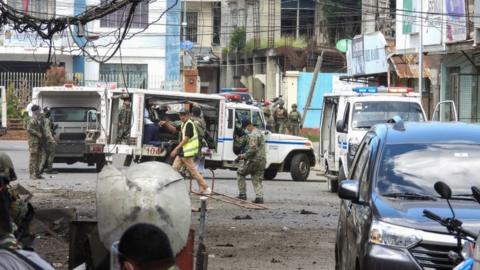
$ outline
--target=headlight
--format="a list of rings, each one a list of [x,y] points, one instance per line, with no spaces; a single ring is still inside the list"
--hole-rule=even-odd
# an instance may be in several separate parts
[[[400,226],[393,225],[379,221],[374,221],[371,226],[370,233],[370,237],[369,242],[375,244],[390,246],[403,247],[407,248],[413,246],[421,241],[421,238],[417,230]]]

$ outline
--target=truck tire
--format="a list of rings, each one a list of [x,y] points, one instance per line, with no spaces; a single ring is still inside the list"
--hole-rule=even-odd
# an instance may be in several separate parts
[[[308,156],[306,154],[300,153],[302,154],[296,154],[292,159],[290,167],[290,172],[293,180],[296,181],[306,181],[310,172],[310,164]]]
[[[101,171],[106,163],[107,162],[103,159],[99,160],[96,163],[96,171],[97,173],[101,172]]]
[[[342,163],[341,165],[340,163],[339,169],[338,176],[337,180],[333,180],[329,179],[327,181],[328,190],[333,193],[336,193],[338,190],[338,186],[339,182],[346,179]]]
[[[338,189],[338,180],[327,179],[327,185],[328,191],[333,192],[331,193],[336,193]]]
[[[278,170],[274,168],[269,168],[264,171],[264,179],[267,180],[273,180],[276,176],[278,172]]]

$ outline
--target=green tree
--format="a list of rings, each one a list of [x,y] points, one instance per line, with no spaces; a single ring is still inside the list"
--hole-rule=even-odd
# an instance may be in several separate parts
[[[235,50],[233,49],[240,50],[241,50],[245,48],[246,42],[246,32],[245,27],[236,27],[233,32],[231,36],[230,43],[230,49]]]

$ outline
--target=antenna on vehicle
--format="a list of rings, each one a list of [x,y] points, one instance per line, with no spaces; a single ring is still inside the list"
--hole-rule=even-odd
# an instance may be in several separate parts
[[[387,120],[387,123],[393,123],[393,129],[397,130],[398,131],[404,131],[406,130],[404,124],[404,122],[401,117],[397,115],[397,116],[392,117],[391,119]]]

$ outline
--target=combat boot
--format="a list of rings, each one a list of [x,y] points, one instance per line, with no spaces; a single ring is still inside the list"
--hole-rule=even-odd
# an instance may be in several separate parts
[[[240,195],[236,196],[237,199],[246,200],[247,200],[247,198],[246,194],[238,194]]]
[[[252,201],[253,203],[262,204],[264,203],[264,201],[262,197],[256,197],[258,198],[254,198],[256,199]]]
[[[45,172],[47,174],[58,174],[58,171],[51,169],[46,169]]]

